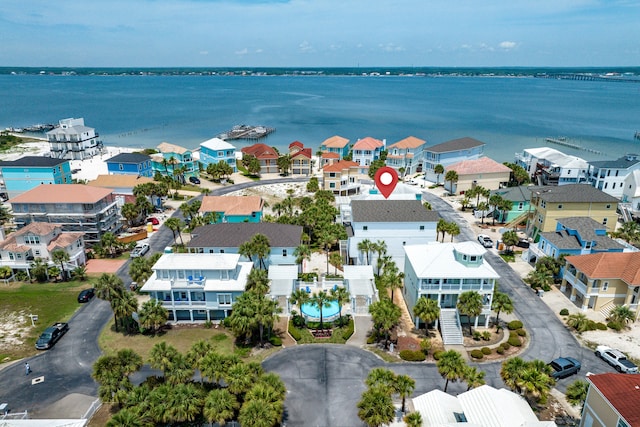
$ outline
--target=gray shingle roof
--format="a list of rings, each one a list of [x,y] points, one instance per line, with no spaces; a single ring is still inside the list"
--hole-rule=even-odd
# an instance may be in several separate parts
[[[268,238],[271,247],[298,247],[301,243],[301,237],[303,229],[301,226],[273,223],[221,223],[219,224],[212,224],[198,227],[192,231],[192,238],[186,246],[192,248],[217,247],[238,247],[243,243],[248,241],[256,234],[263,234]]]
[[[602,230],[607,228],[603,225],[589,217],[568,217],[557,219],[557,222],[569,229],[577,231],[583,241],[591,241],[595,242],[593,246],[594,250],[623,249],[624,247],[616,241],[605,235],[597,235],[594,230]],[[566,229],[561,231],[547,232],[540,233],[546,240],[560,249],[580,249],[581,247],[577,237],[569,235]]]
[[[503,199],[512,201],[513,202],[529,201],[531,197],[531,194],[527,186],[517,186],[515,187],[509,187],[491,191],[491,195],[496,194],[500,195]]]
[[[353,222],[437,222],[440,217],[438,212],[425,209],[421,202],[417,200],[352,200],[351,205]]]
[[[604,203],[619,203],[618,199],[588,184],[569,184],[558,186],[532,186],[528,187],[531,192],[538,193],[540,198],[547,202],[581,203],[581,202]]]
[[[560,218],[556,221],[568,229],[576,230],[581,236],[585,240],[593,240],[597,237],[595,230],[606,230],[606,226],[600,223],[589,217],[569,217],[565,218]]]
[[[120,153],[111,158],[106,161],[108,163],[132,163],[136,164],[144,162],[150,160],[151,158],[150,156],[140,153]]]
[[[60,159],[48,157],[34,156],[25,156],[18,159],[11,161],[0,161],[0,167],[52,167],[70,161],[67,159]]]
[[[640,161],[636,154],[629,154],[614,160],[590,161],[589,164],[597,168],[616,169],[627,169],[636,164]]]
[[[442,153],[447,152],[455,151],[474,148],[480,146],[487,145],[480,141],[470,137],[464,137],[462,138],[456,139],[445,142],[429,147],[425,148],[425,151]]]

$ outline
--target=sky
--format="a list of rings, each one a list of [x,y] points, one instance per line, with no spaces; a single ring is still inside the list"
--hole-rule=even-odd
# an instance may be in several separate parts
[[[429,66],[456,67],[527,66],[572,67],[640,66],[640,0],[250,0],[3,0],[0,4],[0,66],[67,67],[320,67]]]

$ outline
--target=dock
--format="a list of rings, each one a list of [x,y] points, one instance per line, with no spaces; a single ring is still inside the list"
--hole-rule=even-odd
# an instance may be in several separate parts
[[[277,129],[273,128],[264,126],[236,125],[231,129],[223,133],[217,135],[218,138],[225,140],[235,140],[240,139],[257,140],[265,137],[274,132]]]
[[[568,141],[566,137],[558,137],[556,138],[549,137],[545,138],[546,142],[560,145],[575,149],[584,151],[600,155],[603,153],[597,150],[584,147],[578,144],[573,143]]]

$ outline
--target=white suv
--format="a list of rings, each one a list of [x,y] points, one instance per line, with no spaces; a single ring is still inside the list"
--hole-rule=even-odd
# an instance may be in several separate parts
[[[131,258],[135,258],[143,256],[148,252],[150,248],[148,244],[145,244],[147,243],[137,246],[131,251],[130,256]]]
[[[629,373],[638,373],[638,369],[636,365],[627,359],[627,358],[623,353],[618,350],[611,348],[607,346],[601,345],[596,348],[595,353],[596,356],[601,358],[615,368],[618,372]]]
[[[479,234],[477,238],[478,241],[483,247],[488,248],[492,248],[493,246],[493,242],[490,237],[484,234]]]

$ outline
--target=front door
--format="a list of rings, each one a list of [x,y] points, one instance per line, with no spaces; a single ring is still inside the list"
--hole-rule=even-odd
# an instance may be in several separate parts
[[[458,295],[452,294],[442,294],[440,300],[440,307],[445,309],[450,308],[456,308],[457,296]]]

